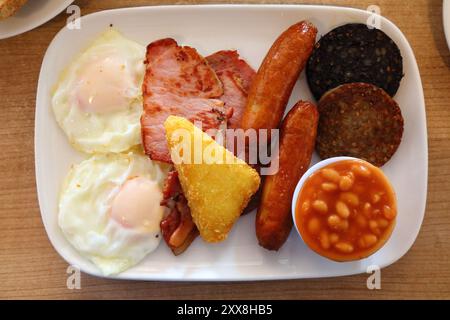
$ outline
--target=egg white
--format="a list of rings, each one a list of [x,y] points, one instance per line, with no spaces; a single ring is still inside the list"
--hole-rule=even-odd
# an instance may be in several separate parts
[[[58,123],[65,133],[73,147],[82,152],[90,153],[123,152],[141,143],[140,128],[140,117],[142,113],[142,92],[141,88],[145,69],[144,63],[145,55],[145,47],[124,37],[118,32],[111,28],[95,40],[90,47],[77,57],[63,73],[55,86],[52,98],[52,108]],[[77,96],[78,89],[85,73],[97,66],[103,60],[108,59],[120,63],[120,67],[109,68],[107,76],[103,75],[104,81],[99,81],[109,86],[109,81],[119,86],[120,93],[115,92],[120,98],[113,107],[113,111],[100,113],[87,111],[80,107],[80,99],[90,99],[85,96]],[[109,95],[114,93],[106,90],[99,90],[100,94],[98,98],[107,100]],[[86,85],[94,93],[96,88],[90,88]],[[106,111],[112,106],[105,106]]]
[[[157,182],[161,188],[167,172],[168,166],[153,162],[145,155],[134,153],[118,154],[95,155],[79,164],[72,167],[63,184],[59,202],[59,211],[58,222],[63,233],[72,246],[97,265],[103,274],[107,275],[120,273],[141,261],[146,255],[156,249],[161,239],[159,224],[163,215],[162,210],[159,217],[153,217],[152,228],[145,230],[126,228],[110,217],[111,206],[114,199],[126,181],[132,178],[139,177],[147,178]]]

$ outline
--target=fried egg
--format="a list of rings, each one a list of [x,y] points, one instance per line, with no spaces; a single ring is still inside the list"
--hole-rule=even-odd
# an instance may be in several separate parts
[[[58,222],[63,233],[72,246],[98,266],[104,275],[117,274],[140,262],[145,256],[156,249],[160,242],[160,223],[164,214],[164,209],[159,205],[162,198],[162,185],[167,172],[166,167],[150,160],[147,156],[138,153],[118,154],[111,153],[95,155],[79,164],[72,167],[63,184],[59,202],[59,211]]]
[[[142,98],[141,89],[145,68],[143,61],[145,57],[145,48],[139,44],[127,39],[117,31],[111,28],[94,41],[92,45],[74,60],[68,68],[64,71],[55,87],[52,99],[52,108],[58,123],[65,133],[73,146],[80,151],[90,153],[123,152],[140,143],[140,118],[142,111]]]

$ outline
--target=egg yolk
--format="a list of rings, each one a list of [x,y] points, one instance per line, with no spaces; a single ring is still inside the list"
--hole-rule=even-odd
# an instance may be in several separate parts
[[[75,95],[78,107],[84,112],[93,113],[108,113],[124,109],[129,105],[130,99],[133,95],[133,91],[136,87],[135,82],[131,75],[125,60],[115,55],[110,55],[102,58],[98,57],[92,60],[86,65],[85,65],[80,73]]]
[[[159,206],[162,199],[162,193],[158,184],[154,181],[147,178],[138,177],[129,180],[123,185],[113,201],[111,211],[111,217],[123,226],[127,228],[131,228],[149,232],[159,231],[159,225],[163,215],[163,207]]]

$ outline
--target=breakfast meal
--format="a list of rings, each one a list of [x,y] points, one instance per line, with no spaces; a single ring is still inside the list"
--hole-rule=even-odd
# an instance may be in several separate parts
[[[315,98],[319,100],[327,91],[346,83],[362,82],[373,84],[385,90],[389,95],[394,96],[400,86],[400,82],[403,77],[403,60],[399,49],[392,39],[379,29],[370,28],[365,24],[348,24],[334,29],[322,37],[316,45],[307,65],[306,73],[309,86]]]
[[[109,29],[92,43],[90,47],[77,57],[62,74],[53,92],[52,105],[56,120],[67,136],[72,146],[82,152],[89,153],[124,152],[134,146],[140,145],[141,126],[139,122],[142,112],[142,96],[141,87],[144,74],[144,66],[142,62],[145,54],[145,48],[138,44],[124,37],[114,29]]]
[[[0,0],[0,20],[5,19],[12,16],[21,8],[26,4],[28,0]]]
[[[318,105],[320,116],[316,147],[319,156],[324,159],[340,156],[350,156],[360,158],[380,167],[389,161],[399,146],[402,138],[404,121],[398,104],[382,89],[368,83],[352,83],[342,85],[326,93],[321,99]]]
[[[57,122],[73,147],[86,155],[87,160],[72,166],[61,188],[58,219],[62,232],[72,247],[91,261],[106,275],[117,274],[137,264],[158,247],[161,238],[175,256],[183,254],[196,239],[206,245],[226,241],[243,214],[256,209],[255,228],[250,230],[264,249],[277,251],[285,244],[294,225],[309,248],[322,256],[337,261],[348,261],[366,258],[381,248],[393,232],[397,215],[396,196],[390,183],[380,168],[390,160],[401,144],[404,122],[399,106],[393,97],[399,88],[403,73],[402,57],[396,44],[382,31],[357,24],[344,25],[329,32],[316,43],[317,28],[309,21],[301,21],[289,27],[276,38],[256,72],[236,50],[223,50],[204,56],[194,48],[171,38],[153,39],[146,47],[129,39],[111,27],[74,59],[62,73],[52,92],[52,108]],[[319,104],[301,100],[289,110],[287,105],[296,83],[306,66],[308,85]],[[333,162],[309,175],[298,192],[295,187],[308,171],[315,150],[322,159],[351,155],[353,160]],[[257,145],[259,151],[267,146],[271,151],[269,163],[251,160],[250,149]],[[255,133],[256,141],[244,136],[243,151],[237,149],[235,132]],[[265,141],[260,131],[280,133],[265,135]],[[263,173],[273,164],[277,164],[268,174]]]
[[[295,223],[304,242],[313,250],[324,257],[337,261],[345,261],[360,260],[373,254],[383,246],[392,234],[395,224],[397,213],[396,197],[393,188],[386,177],[380,169],[362,160],[343,160],[328,165],[316,171],[306,179],[300,192],[296,206]]]
[[[292,196],[297,183],[309,167],[315,144],[318,121],[318,113],[315,105],[310,103],[301,101],[295,106],[291,110],[283,121],[281,127],[281,134],[278,158],[279,158],[279,169],[277,173],[266,177],[263,187],[261,202],[256,217],[256,234],[260,245],[265,248],[271,250],[276,250],[280,249],[287,239],[293,226],[291,211]]]

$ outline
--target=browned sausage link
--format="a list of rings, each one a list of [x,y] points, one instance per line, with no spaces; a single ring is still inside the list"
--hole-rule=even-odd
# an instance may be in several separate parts
[[[274,175],[266,177],[263,187],[261,203],[256,216],[256,232],[259,243],[262,247],[271,250],[278,250],[286,241],[293,225],[291,213],[291,205],[293,193],[298,182],[309,166],[314,148],[315,144],[319,116],[316,106],[311,103],[299,101],[288,114],[283,122],[281,127],[279,153],[279,171]]]
[[[309,22],[303,21],[293,25],[280,35],[267,54],[251,86],[241,125],[244,130],[251,129],[273,129],[278,128],[294,86],[301,72],[304,68],[313,49],[317,33],[316,27]]]

